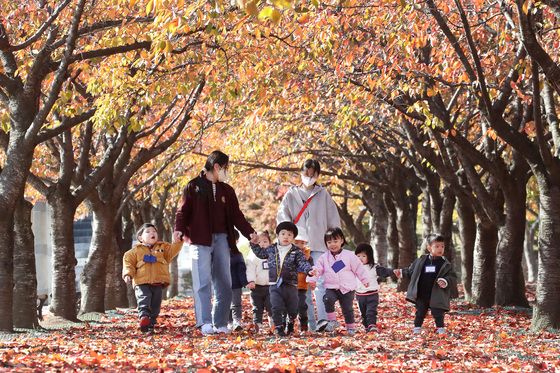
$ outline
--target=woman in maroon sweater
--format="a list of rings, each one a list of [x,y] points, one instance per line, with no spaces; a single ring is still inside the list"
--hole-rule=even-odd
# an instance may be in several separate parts
[[[180,232],[185,242],[190,243],[192,252],[192,273],[196,321],[197,325],[205,335],[212,334],[216,332],[229,333],[227,326],[231,300],[230,250],[238,251],[235,241],[234,229],[236,228],[247,238],[252,238],[255,232],[240,210],[237,197],[233,188],[226,183],[229,157],[220,151],[214,151],[208,157],[203,171],[188,183],[184,190],[181,205],[176,214],[175,231]],[[214,303],[212,306],[212,287],[214,291]]]

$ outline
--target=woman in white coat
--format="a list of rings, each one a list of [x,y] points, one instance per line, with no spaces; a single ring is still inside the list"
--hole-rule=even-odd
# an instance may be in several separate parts
[[[297,225],[298,231],[306,232],[309,240],[308,244],[314,263],[327,250],[324,241],[324,235],[328,228],[340,227],[341,225],[337,207],[328,191],[316,182],[321,172],[319,161],[312,159],[308,159],[302,164],[301,178],[302,184],[298,186],[292,186],[285,195],[281,203],[277,216],[277,223],[285,221],[292,221]],[[320,322],[326,319],[326,313],[323,301],[323,296],[325,291],[322,281],[319,281],[314,291],[317,310],[317,318]],[[310,292],[308,292],[308,308],[309,326],[311,330],[315,330],[317,326]]]

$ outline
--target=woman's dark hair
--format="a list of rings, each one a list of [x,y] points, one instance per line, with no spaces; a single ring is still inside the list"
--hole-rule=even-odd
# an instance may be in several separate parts
[[[157,228],[154,224],[150,223],[144,223],[139,229],[137,232],[137,238],[141,236],[146,229],[151,227],[155,229],[157,233]]]
[[[319,175],[321,171],[320,163],[317,160],[313,159],[309,159],[305,160],[302,166],[302,171],[304,171],[311,168],[312,169]]]
[[[212,170],[215,164],[217,164],[222,168],[226,169],[229,163],[229,156],[222,152],[218,150],[214,150],[216,151],[211,152],[208,157],[205,164],[204,168],[208,171]]]
[[[347,244],[346,243],[346,242],[342,229],[337,227],[338,228],[330,228],[325,232],[324,239],[325,245],[328,241],[340,238],[343,240],[343,245]]]
[[[373,250],[372,246],[366,243],[361,243],[359,244],[358,244],[355,250],[355,254],[357,255],[361,253],[365,254],[367,258],[367,265],[369,265],[372,269],[375,264]]]

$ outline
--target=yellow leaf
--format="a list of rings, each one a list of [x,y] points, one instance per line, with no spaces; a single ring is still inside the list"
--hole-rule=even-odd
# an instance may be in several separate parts
[[[265,20],[269,19],[273,22],[276,23],[280,20],[281,14],[278,10],[272,7],[269,6],[264,8],[260,11],[258,16],[259,20]]]
[[[524,14],[528,14],[528,12],[529,0],[525,0],[523,6],[522,5],[522,10]]]
[[[246,8],[245,8],[247,13],[252,16],[257,16],[259,12],[257,6],[256,1],[251,1],[246,4]]]
[[[154,1],[150,0],[147,2],[146,9],[146,15],[150,15],[151,12],[153,8],[153,2]]]
[[[129,3],[130,8],[133,8],[137,1],[138,0],[130,0]]]
[[[165,48],[165,52],[169,53],[170,52],[174,49],[173,48],[172,43],[168,40],[167,42],[166,40]]]
[[[291,4],[290,0],[272,0],[272,3],[277,7],[281,9],[285,9],[290,8],[292,4]]]
[[[436,95],[437,93],[437,91],[436,90],[432,88],[428,88],[427,91],[427,95],[428,97],[432,97]]]

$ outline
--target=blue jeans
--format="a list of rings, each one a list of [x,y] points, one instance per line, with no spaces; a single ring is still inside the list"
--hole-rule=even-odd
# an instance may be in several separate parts
[[[315,315],[315,307],[313,303],[313,291],[309,289],[308,289],[306,293],[307,314],[308,316],[308,324],[309,330],[315,331],[317,327],[317,321]]]
[[[215,328],[226,327],[228,323],[232,295],[231,286],[230,257],[230,250],[225,233],[212,234],[212,246],[196,245],[192,244],[192,275],[196,322],[197,326],[201,326],[205,324],[213,324]],[[214,290],[214,302],[212,306],[212,287]]]
[[[317,320],[326,320],[327,316],[323,299],[325,293],[324,282],[322,277],[317,280],[315,291],[313,291],[315,296],[315,305],[317,309]],[[311,255],[314,263],[318,263],[319,257],[325,253],[323,252],[315,251],[311,251]],[[310,329],[315,330],[315,328],[312,328],[312,324],[315,320],[309,316]],[[313,305],[308,310],[308,315],[313,312]]]

